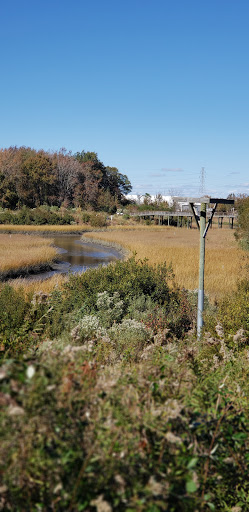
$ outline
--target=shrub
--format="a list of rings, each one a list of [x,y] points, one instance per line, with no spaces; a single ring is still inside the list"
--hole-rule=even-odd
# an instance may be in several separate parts
[[[142,321],[146,316],[146,312],[156,305],[161,307],[175,333],[183,333],[189,329],[193,318],[186,313],[182,305],[182,294],[175,287],[169,287],[169,283],[173,278],[172,269],[165,264],[151,267],[146,260],[136,262],[134,256],[126,261],[118,261],[113,265],[91,269],[80,275],[70,275],[69,281],[65,284],[59,301],[55,300],[53,304],[53,312],[49,314],[47,321],[47,333],[51,336],[58,336],[65,328],[66,323],[74,318],[78,321],[81,317],[77,313],[83,308],[84,314],[95,314],[101,321],[103,326],[108,327],[115,321],[119,322],[127,315]],[[54,294],[52,292],[50,302],[53,301]]]
[[[0,214],[0,224],[14,224],[14,215],[10,212],[5,212]]]
[[[238,217],[238,227],[235,233],[236,233],[239,238],[240,238],[245,249],[249,250],[249,225],[248,221],[249,215],[249,196],[238,199],[237,203]]]
[[[100,323],[100,322],[97,316],[91,315],[85,315],[80,321],[77,326],[72,329],[71,333],[71,337],[76,341],[81,343],[87,340],[89,340],[93,338],[97,338],[105,334],[105,331],[101,328]]]
[[[50,211],[49,207],[42,206],[35,209],[31,209],[24,207],[18,211],[14,213],[8,212],[0,215],[0,223],[5,224],[32,225],[32,224],[39,225],[44,225],[46,224],[55,225],[62,224],[60,225],[69,224],[74,221],[74,217],[67,212],[62,215],[54,211]]]
[[[1,502],[3,510],[53,510],[58,511],[101,510],[123,512],[128,510],[186,512],[197,510],[247,510],[249,489],[248,478],[249,423],[248,416],[248,360],[243,356],[235,363],[227,363],[207,375],[196,377],[188,362],[199,354],[196,342],[190,339],[188,345],[181,343],[177,352],[161,352],[151,362],[135,365],[123,358],[122,366],[109,370],[97,366],[94,360],[86,360],[82,355],[70,359],[55,353],[50,359],[9,361],[1,368],[2,399],[2,413],[0,455],[1,465]],[[141,329],[136,323],[122,322],[125,331]]]
[[[106,291],[97,294],[97,299],[96,304],[98,311],[98,316],[100,317],[102,324],[106,327],[110,327],[114,322],[118,322],[122,318],[123,312],[123,304],[124,304],[122,300],[120,300],[120,296],[118,292],[114,292],[112,296]]]
[[[82,222],[84,223],[88,223],[90,221],[91,215],[87,212],[83,212],[82,217]]]
[[[23,349],[25,344],[29,342],[25,325],[25,318],[30,306],[29,302],[25,298],[23,290],[16,291],[10,285],[4,285],[0,291],[0,343],[2,347],[1,354],[3,357],[8,350],[9,355],[14,354]]]
[[[133,319],[125,319],[119,324],[114,324],[108,332],[111,339],[114,343],[114,347],[118,356],[128,361],[136,361],[141,352],[145,346],[150,340],[150,333],[144,324]]]
[[[151,314],[154,309],[156,305],[151,298],[151,297],[144,294],[141,294],[137,297],[133,297],[128,305],[127,310],[127,316],[139,321],[141,321],[147,319],[148,314]]]
[[[152,301],[156,301],[160,304],[165,304],[169,309],[173,299],[177,296],[178,292],[170,289],[168,283],[173,278],[172,269],[165,264],[154,266],[150,266],[146,260],[142,261],[136,262],[134,256],[126,261],[117,261],[114,265],[110,265],[87,271],[80,275],[71,275],[68,283],[65,284],[64,294],[65,305],[69,311],[76,308],[79,309],[84,304],[91,308],[95,308],[98,293],[105,291],[112,295],[117,292],[124,303],[124,315],[127,309],[133,298],[141,295],[150,296]]]
[[[107,225],[106,221],[106,217],[104,214],[98,213],[97,214],[93,213],[90,218],[90,225],[93,227],[104,227]]]
[[[7,331],[8,333],[12,330],[19,328],[22,324],[28,307],[28,305],[25,299],[23,290],[17,291],[8,285],[4,285],[0,291],[0,323],[1,335]]]
[[[237,292],[230,296],[225,298],[219,305],[218,319],[221,323],[223,327],[226,336],[231,335],[235,335],[239,328],[244,329],[249,342],[249,284],[247,280],[245,280],[238,285]]]
[[[0,369],[2,418],[0,429],[0,485],[1,489],[0,506],[3,510],[92,511],[191,512],[195,510],[248,510],[249,423],[248,407],[249,385],[249,352],[241,340],[239,347],[233,340],[229,348],[224,338],[242,326],[247,327],[249,282],[241,283],[235,297],[223,301],[219,315],[224,323],[224,330],[216,324],[216,336],[206,334],[200,342],[189,333],[187,341],[166,339],[164,344],[157,343],[164,328],[170,328],[175,336],[185,335],[190,326],[192,312],[187,293],[168,285],[173,273],[166,265],[152,267],[145,261],[131,259],[71,277],[62,290],[55,290],[49,297],[39,294],[25,299],[22,291],[17,292],[6,286],[0,290],[0,334],[7,342],[26,349],[22,357],[6,358]],[[228,314],[231,304],[236,309],[230,320]],[[61,333],[61,338],[54,338],[55,333]],[[145,326],[147,318],[153,323]],[[41,349],[37,350],[39,340]]]

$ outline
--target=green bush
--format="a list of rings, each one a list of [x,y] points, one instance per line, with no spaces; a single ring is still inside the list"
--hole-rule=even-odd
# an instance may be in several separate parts
[[[5,212],[0,214],[0,224],[14,224],[15,222],[14,223],[15,216],[11,212],[5,211]]]
[[[163,326],[169,328],[174,336],[180,337],[185,334],[191,327],[194,315],[193,311],[184,294],[177,289],[168,285],[173,278],[172,268],[164,264],[151,267],[146,260],[136,262],[134,256],[126,261],[119,261],[112,265],[89,270],[80,275],[71,275],[63,290],[61,300],[54,305],[53,314],[48,315],[47,331],[49,335],[58,336],[65,328],[65,321],[74,322],[73,318],[80,319],[78,312],[83,306],[83,314],[93,314],[99,317],[104,327],[110,327],[114,321],[119,322],[127,316],[140,321],[148,321],[150,315],[158,315],[157,308],[161,308],[160,315],[164,318],[163,322],[159,321],[158,328]]]
[[[0,293],[0,330],[1,334],[8,333],[13,330],[18,329],[22,324],[25,317],[26,312],[29,306],[25,299],[23,290],[17,291],[12,287],[6,284],[1,288]]]
[[[107,223],[106,222],[106,215],[100,213],[94,214],[96,213],[92,213],[90,219],[90,225],[93,227],[106,227]]]
[[[30,307],[29,303],[25,298],[23,290],[15,291],[10,285],[4,285],[0,291],[0,343],[2,347],[1,356],[5,356],[6,352],[10,354],[14,354],[19,351],[24,349],[29,341],[29,337],[25,328],[25,323],[26,315]]]
[[[24,207],[20,210],[16,212],[6,212],[0,215],[0,223],[3,224],[31,225],[43,225],[47,224],[52,225],[60,225],[69,224],[74,221],[74,217],[70,214],[66,212],[62,215],[54,211],[50,211],[49,207],[42,206],[34,209],[31,209]]]
[[[148,330],[144,324],[133,319],[125,319],[119,324],[114,324],[108,332],[110,337],[113,342],[117,355],[123,359],[127,361],[137,361],[143,349],[150,341],[150,334]]]
[[[247,340],[249,342],[249,282],[246,280],[239,284],[237,292],[233,293],[231,296],[227,297],[219,304],[219,308],[218,319],[221,323],[224,330],[226,336],[231,335],[235,335],[238,329],[244,329]]]
[[[1,501],[4,510],[71,510],[75,512],[80,510],[133,511],[152,511],[191,512],[195,510],[231,510],[235,507],[248,510],[248,455],[249,445],[248,384],[249,362],[242,357],[234,364],[222,362],[219,368],[197,378],[189,363],[198,353],[196,342],[190,339],[188,345],[181,343],[176,351],[158,351],[152,360],[139,365],[132,363],[128,350],[123,359],[121,368],[104,368],[82,353],[63,355],[53,349],[52,357],[6,362],[1,369],[2,395],[2,412],[0,456],[1,486]]]
[[[146,260],[142,261],[136,262],[134,256],[126,261],[119,260],[114,265],[110,265],[87,271],[83,274],[70,276],[69,281],[65,286],[65,303],[69,309],[79,307],[84,303],[91,307],[95,307],[97,299],[97,294],[105,291],[113,295],[115,292],[119,294],[120,300],[124,301],[124,315],[132,299],[141,295],[150,296],[152,300],[169,307],[172,300],[177,296],[177,292],[169,288],[168,281],[173,279],[172,269],[165,264],[159,265],[154,267],[150,266]]]
[[[98,315],[101,320],[101,322],[104,327],[108,327],[112,326],[114,322],[119,322],[123,315],[123,304],[124,304],[122,300],[120,300],[120,296],[118,292],[114,292],[112,296],[106,291],[97,294],[97,298],[96,305],[98,311]]]
[[[81,318],[79,322],[74,328],[71,332],[72,339],[80,343],[82,343],[87,340],[94,338],[98,338],[106,332],[101,328],[100,321],[98,317],[94,315],[86,315]]]
[[[240,238],[245,249],[249,250],[249,221],[248,223],[249,215],[249,196],[248,196],[238,199],[238,200],[236,204],[238,212],[238,227],[235,233],[236,233],[239,238]]]
[[[89,222],[91,217],[90,213],[86,212],[83,212],[82,215],[82,221],[83,223],[87,223]]]
[[[8,286],[0,290],[0,351],[4,342],[9,348],[0,368],[1,390],[0,503],[3,510],[71,511],[142,512],[191,512],[195,510],[248,510],[249,466],[249,359],[244,333],[239,344],[233,340],[233,332],[247,327],[249,282],[241,283],[235,296],[223,301],[218,315],[225,325],[212,335],[206,333],[200,342],[189,330],[193,314],[187,293],[172,286],[172,269],[166,265],[150,266],[146,260],[137,262],[134,258],[71,277],[68,283],[48,296],[40,294],[25,299],[22,291],[17,292]],[[235,309],[230,319],[228,313],[231,306]]]

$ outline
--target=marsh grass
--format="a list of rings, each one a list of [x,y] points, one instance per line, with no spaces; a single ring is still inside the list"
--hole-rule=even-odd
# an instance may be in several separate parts
[[[156,264],[164,261],[168,264],[172,263],[176,281],[179,286],[191,290],[198,289],[199,243],[199,232],[195,229],[178,228],[163,226],[142,226],[138,227],[126,226],[109,228],[107,232],[86,234],[87,237],[103,240],[116,244],[121,244],[124,248],[136,253],[136,259],[148,258],[150,264]],[[232,230],[224,229],[210,229],[207,236],[206,241],[205,284],[205,289],[211,300],[216,300],[236,289],[238,280],[246,277],[246,266],[248,262],[248,257],[244,251],[239,249]]]
[[[31,269],[32,267],[51,263],[57,253],[55,247],[52,247],[53,240],[49,238],[44,238],[36,236],[23,235],[19,234],[0,234],[0,273],[4,275],[11,271],[26,270]]]
[[[35,232],[42,233],[77,233],[87,231],[91,231],[93,228],[86,224],[64,225],[22,225],[2,224],[0,227],[0,233],[31,233]]]
[[[40,279],[34,280],[30,280],[26,278],[18,278],[9,280],[8,283],[16,290],[23,289],[26,297],[39,293],[48,294],[52,293],[54,289],[58,288],[62,288],[65,283],[67,282],[68,278],[67,276],[60,274],[56,274],[51,277],[47,279],[41,280]]]

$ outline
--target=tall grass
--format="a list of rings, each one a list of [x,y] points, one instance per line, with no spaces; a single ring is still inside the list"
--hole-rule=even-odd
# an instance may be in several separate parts
[[[30,280],[26,278],[18,278],[9,280],[8,283],[16,290],[24,289],[24,296],[33,295],[39,293],[45,294],[49,294],[57,288],[62,288],[62,285],[68,280],[68,276],[60,274],[56,274],[51,277],[47,279],[39,280],[41,279],[34,279]]]
[[[44,238],[36,236],[23,235],[19,234],[0,234],[0,273],[5,274],[11,271],[25,270],[52,262],[55,257],[57,252],[55,247],[52,247],[53,240],[48,238]]]
[[[7,233],[5,232],[12,233],[24,233],[22,232],[28,233],[33,232],[52,233],[56,232],[61,233],[77,233],[85,231],[89,231],[92,230],[92,227],[86,224],[68,225],[47,225],[49,224],[43,225],[22,225],[2,224],[0,227],[0,233]]]
[[[107,232],[86,234],[87,237],[104,240],[121,245],[130,251],[135,252],[138,259],[147,258],[152,265],[165,261],[172,264],[177,283],[182,287],[193,290],[198,288],[199,248],[199,233],[197,229],[191,229],[162,226],[145,226],[137,227],[120,227],[110,228]],[[238,248],[232,230],[224,229],[210,229],[206,239],[205,287],[211,299],[215,300],[236,289],[238,280],[246,276],[246,265],[248,258],[243,250]]]

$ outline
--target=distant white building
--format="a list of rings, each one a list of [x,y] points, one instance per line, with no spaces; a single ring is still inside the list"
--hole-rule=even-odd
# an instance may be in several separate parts
[[[125,196],[128,200],[131,200],[136,202],[136,204],[142,204],[144,203],[144,199],[149,196],[147,196],[144,194],[129,194]],[[171,206],[173,205],[173,201],[172,196],[168,195],[162,195],[161,197],[162,201],[163,201],[167,202],[169,206]],[[158,197],[158,195],[150,195],[150,198],[153,203]]]

